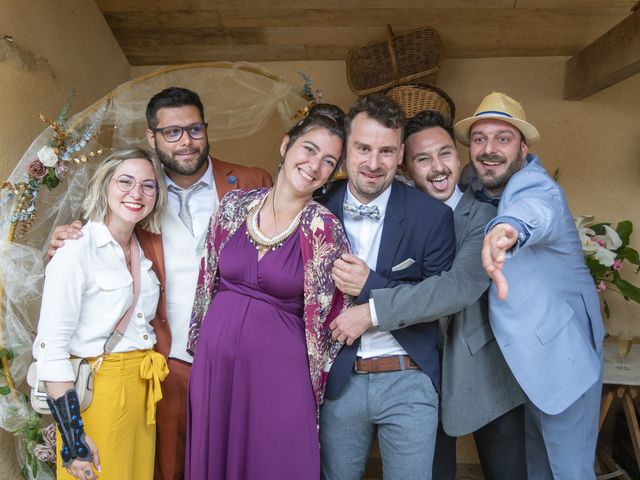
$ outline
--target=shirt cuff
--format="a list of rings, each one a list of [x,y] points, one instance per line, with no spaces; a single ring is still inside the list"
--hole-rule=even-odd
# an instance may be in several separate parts
[[[524,245],[531,235],[526,225],[517,218],[509,216],[498,216],[489,222],[485,229],[485,235],[498,224],[503,223],[510,225],[518,232],[518,238],[517,242],[507,253],[507,257],[514,256],[518,249]]]
[[[76,378],[74,372],[71,362],[67,359],[64,360],[43,361],[38,361],[37,366],[37,373],[38,381],[61,382],[75,382]]]
[[[379,325],[378,319],[375,307],[375,303],[373,298],[372,296],[369,300],[369,306],[372,323],[373,326],[377,328]]]

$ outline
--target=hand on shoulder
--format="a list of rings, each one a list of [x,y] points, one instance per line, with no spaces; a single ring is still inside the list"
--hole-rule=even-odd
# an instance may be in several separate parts
[[[82,224],[78,219],[72,223],[65,225],[60,225],[55,228],[52,234],[48,252],[49,257],[53,257],[57,250],[63,246],[64,246],[66,240],[78,240],[82,235]]]

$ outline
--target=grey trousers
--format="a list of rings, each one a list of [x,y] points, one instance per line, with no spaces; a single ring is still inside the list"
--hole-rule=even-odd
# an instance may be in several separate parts
[[[430,480],[438,419],[438,395],[429,377],[420,370],[406,370],[395,372],[360,374],[354,372],[341,395],[333,400],[326,399],[320,413],[320,426],[322,478],[326,480],[360,480],[363,476],[373,437],[377,431],[383,466],[384,480]]]

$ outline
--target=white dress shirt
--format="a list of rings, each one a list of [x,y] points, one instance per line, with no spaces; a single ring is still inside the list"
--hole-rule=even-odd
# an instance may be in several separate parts
[[[363,216],[353,217],[345,213],[343,216],[344,226],[353,254],[366,262],[370,269],[376,269],[387,204],[390,197],[392,186],[366,205],[378,207],[380,214],[380,220],[375,220]],[[405,351],[390,333],[378,331],[374,328],[370,328],[362,335],[360,344],[357,353],[358,357],[365,358],[406,354]],[[357,206],[364,205],[355,198],[347,186],[345,200]]]
[[[82,229],[83,235],[78,240],[66,242],[64,247],[60,248],[47,266],[37,335],[33,348],[33,355],[38,361],[38,381],[74,381],[75,377],[69,359],[70,355],[78,357],[96,357],[103,353],[104,343],[133,300],[133,279],[127,268],[123,251],[104,224],[90,221]],[[140,295],[124,336],[115,347],[114,352],[123,352],[152,348],[156,341],[150,322],[155,316],[159,295],[159,281],[151,268],[152,262],[146,259],[140,248],[141,268]]]
[[[212,214],[217,210],[218,204],[218,195],[214,180],[211,160],[209,159],[207,169],[203,175],[196,183],[201,182],[205,183],[206,187],[198,189],[192,192],[188,200],[188,206],[190,215],[192,219],[192,225],[194,237],[199,238],[207,231]],[[168,202],[170,206],[178,214],[180,210],[180,203],[178,194],[174,192],[168,191]],[[165,173],[165,184],[175,186],[181,188],[171,180]]]
[[[444,203],[448,206],[454,211],[457,206],[457,205],[462,197],[463,197],[463,193],[457,185],[456,186],[452,194]]]

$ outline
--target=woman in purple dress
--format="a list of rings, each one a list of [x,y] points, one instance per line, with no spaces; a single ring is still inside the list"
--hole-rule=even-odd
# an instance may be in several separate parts
[[[331,342],[329,323],[348,305],[349,299],[336,289],[330,275],[333,261],[349,248],[339,221],[326,209],[311,199],[312,193],[329,179],[342,157],[344,140],[343,113],[339,108],[327,104],[314,106],[307,116],[286,134],[280,147],[281,161],[274,188],[246,191],[234,190],[224,197],[209,229],[189,334],[189,351],[196,354],[190,376],[186,469],[186,479],[247,480],[317,480],[321,476],[317,417],[328,369],[340,346]]]

